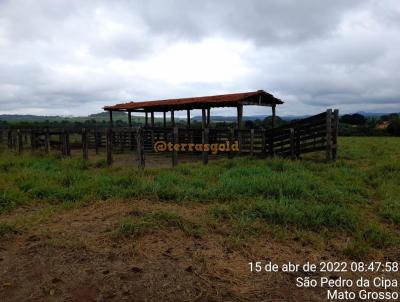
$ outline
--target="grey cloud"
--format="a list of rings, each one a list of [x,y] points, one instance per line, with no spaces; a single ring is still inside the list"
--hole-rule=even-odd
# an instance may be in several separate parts
[[[249,39],[264,45],[273,45],[277,43],[294,43],[327,35],[331,35],[345,13],[360,6],[361,1],[314,1],[308,0],[299,2],[295,0],[287,1],[276,0],[268,1],[259,0],[255,1],[226,0],[222,1],[158,1],[152,0],[143,2],[139,9],[143,12],[143,16],[152,31],[156,33],[165,32],[169,34],[173,33],[178,36],[191,39],[216,34],[224,35],[228,34],[233,37],[239,37],[243,39]]]
[[[381,109],[400,111],[400,93],[398,87],[400,80],[400,10],[397,1],[329,1],[259,0],[247,1],[231,0],[211,1],[163,0],[135,1],[122,0],[110,1],[55,1],[47,0],[27,1],[0,1],[0,113],[10,113],[25,110],[41,110],[45,112],[71,112],[77,114],[95,113],[104,105],[132,100],[190,96],[258,89],[268,90],[287,101],[280,113],[303,114],[323,110],[328,106],[337,106],[347,111],[356,111],[363,107],[377,111]],[[135,63],[142,62],[164,53],[168,48],[183,42],[195,45],[214,37],[250,46],[239,58],[251,72],[247,75],[234,78],[228,82],[204,81],[189,81],[177,84],[145,76],[142,70],[130,70]],[[257,113],[259,109],[250,108],[248,112]],[[230,114],[226,109],[215,112]]]

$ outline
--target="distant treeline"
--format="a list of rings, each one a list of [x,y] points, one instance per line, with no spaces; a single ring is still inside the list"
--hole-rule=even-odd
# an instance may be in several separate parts
[[[400,136],[400,115],[397,113],[393,113],[376,117],[366,117],[360,114],[356,113],[357,114],[347,114],[340,117],[339,130],[339,135],[344,136]]]
[[[380,116],[365,116],[357,113],[355,114],[347,114],[340,117],[339,130],[339,135],[344,136],[400,136],[400,117],[398,113],[394,113]],[[71,127],[84,128],[105,128],[109,126],[108,115],[103,114],[98,115],[85,118],[63,118],[47,120],[33,121],[5,121],[0,120],[0,127],[25,128],[67,128]],[[244,120],[244,127],[248,129],[262,129],[260,128],[270,129],[272,124],[272,117],[265,117],[267,118],[252,120]],[[114,127],[128,127],[128,120],[125,114],[114,115]],[[236,122],[228,121],[210,122],[215,127],[220,128],[236,126]],[[144,125],[144,117],[132,117],[132,121],[134,126]],[[276,117],[276,126],[278,127],[296,120],[286,120]],[[191,127],[196,128],[200,128],[202,123],[198,120],[191,120]],[[162,118],[155,118],[155,125],[160,127],[164,124]],[[182,126],[186,125],[186,119],[176,119],[176,124]]]

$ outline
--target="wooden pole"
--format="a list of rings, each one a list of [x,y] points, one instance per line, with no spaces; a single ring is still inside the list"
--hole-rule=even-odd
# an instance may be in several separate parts
[[[128,113],[128,124],[131,129],[132,126],[132,118],[130,110]]]
[[[229,139],[231,147],[234,142],[235,138],[235,130],[234,128],[230,128]],[[232,150],[230,148],[229,154],[230,155],[228,155],[231,160],[233,158],[233,154],[234,154]]]
[[[50,130],[46,129],[45,136],[45,147],[46,153],[49,153],[50,151],[50,138],[49,131]]]
[[[262,151],[262,156],[265,157],[266,155],[266,129],[262,129],[261,131],[262,135],[261,142],[262,140],[262,148],[261,153]]]
[[[145,125],[147,128],[148,124],[148,112],[145,112]]]
[[[151,112],[151,126],[154,127],[154,112]]]
[[[207,108],[207,128],[211,127],[210,126],[210,108]]]
[[[96,131],[92,134],[94,135],[95,153],[97,155],[99,154],[99,150],[100,138],[101,137],[97,130],[94,130]]]
[[[237,127],[238,129],[242,129],[242,125],[243,113],[243,105],[238,105],[237,108]]]
[[[86,128],[83,128],[82,131],[82,152],[83,160],[88,160],[88,139],[87,132]]]
[[[208,144],[209,138],[209,130],[208,128],[204,128],[202,132],[202,144]],[[208,164],[208,158],[209,152],[203,150],[202,155],[203,164],[206,165]]]
[[[109,111],[109,116],[110,126],[112,129],[113,125],[113,114],[112,110]]]
[[[174,114],[174,110],[171,110],[171,123],[172,127],[175,127],[175,121]]]
[[[8,145],[10,150],[13,150],[15,146],[14,139],[15,141],[14,137],[14,133],[13,130],[10,129],[8,133]]]
[[[206,127],[206,109],[202,109],[202,128],[205,129]]]
[[[275,134],[273,130],[272,128],[272,131],[266,132],[269,133],[268,141],[269,151],[269,156],[273,157],[275,155],[274,148],[274,138]]]
[[[178,137],[179,133],[178,131],[178,127],[175,126],[173,129],[172,138],[174,146],[177,142],[178,144]],[[174,148],[172,152],[172,166],[175,167],[178,163],[178,153]]]
[[[328,161],[332,160],[332,110],[330,109],[328,109],[326,113],[326,160]]]
[[[138,166],[139,168],[143,169],[145,166],[144,147],[143,144],[143,136],[142,134],[143,130],[140,126],[137,130],[137,137],[136,135],[137,143],[137,148]]]
[[[67,134],[65,129],[63,129],[63,155],[66,156],[67,156],[68,153],[67,148],[68,150],[67,143]]]
[[[271,124],[272,128],[275,128],[276,124],[276,105],[272,105],[272,119],[271,123],[272,122]]]
[[[65,134],[66,146],[66,155],[69,156],[71,155],[70,138],[68,130]]]
[[[273,146],[274,144],[275,133],[273,129],[275,128],[276,122],[276,105],[272,105],[272,116],[271,125],[272,131],[270,132],[269,143],[269,153],[272,158],[275,154],[275,151]]]
[[[243,111],[243,105],[238,105],[237,108],[237,121],[238,135],[239,153],[241,153],[242,147],[242,135],[241,131],[242,127]]]
[[[191,124],[190,115],[190,109],[187,109],[187,128],[190,128],[190,122]]]
[[[22,154],[23,148],[22,135],[20,129],[18,129],[17,132],[17,142],[18,150],[18,154]]]
[[[293,128],[290,128],[290,156],[293,161],[296,157],[295,148],[295,137],[294,135],[295,133]]]
[[[59,146],[61,154],[62,155],[64,155],[64,142],[63,129],[60,134],[59,132],[58,138],[59,140]],[[32,133],[31,135],[31,141],[32,139]]]
[[[163,115],[163,127],[166,128],[166,123],[167,125],[166,120],[166,113],[164,110]]]
[[[300,159],[301,149],[301,135],[300,130],[298,127],[295,131],[296,143],[296,158]]]
[[[334,116],[333,135],[333,143],[332,158],[335,162],[337,158],[338,143],[337,139],[339,130],[339,111],[340,110],[336,109],[334,111]]]
[[[112,152],[113,146],[112,147],[113,142],[112,135],[113,137],[113,133],[111,128],[109,128],[107,129],[106,140],[106,145],[107,159],[107,163],[109,166],[111,165],[113,160],[112,156]]]
[[[7,145],[8,149],[10,149],[11,151],[12,147],[12,131],[10,128],[7,132]]]
[[[254,129],[251,129],[250,132],[250,156],[254,156]]]
[[[134,142],[134,134],[131,130],[129,138],[130,150],[133,150]],[[132,128],[132,115],[130,111],[128,113],[128,118],[129,128]]]
[[[18,151],[18,133],[16,130],[13,134],[13,141],[12,139],[13,145],[13,149],[17,151]]]

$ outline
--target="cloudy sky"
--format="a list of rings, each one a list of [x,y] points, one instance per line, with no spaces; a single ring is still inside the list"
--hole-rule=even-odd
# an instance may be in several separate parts
[[[0,114],[35,114],[84,115],[101,111],[101,106],[133,100],[146,100],[219,94],[264,89],[287,102],[278,109],[278,114],[305,114],[316,113],[331,107],[339,108],[343,112],[370,111],[381,112],[400,111],[400,0],[373,1],[341,0],[332,1],[318,0],[201,0],[86,1],[76,0],[0,0]],[[245,114],[266,114],[269,110],[252,107],[245,110]],[[230,114],[229,109],[212,110],[217,114]]]

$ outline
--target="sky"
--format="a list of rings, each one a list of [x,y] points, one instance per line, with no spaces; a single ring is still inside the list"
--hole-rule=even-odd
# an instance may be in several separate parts
[[[102,111],[103,106],[126,102],[209,95],[251,91],[262,89],[285,101],[277,110],[278,115],[304,115],[317,113],[330,108],[337,108],[343,113],[363,111],[374,112],[400,112],[400,0],[375,1],[341,0],[332,1],[318,0],[156,0],[137,1],[117,0],[110,1],[72,0],[0,0],[0,114],[77,115],[85,115]],[[244,111],[245,115],[270,114],[270,108],[247,106]],[[229,115],[234,113],[233,109],[212,109],[212,114]]]

